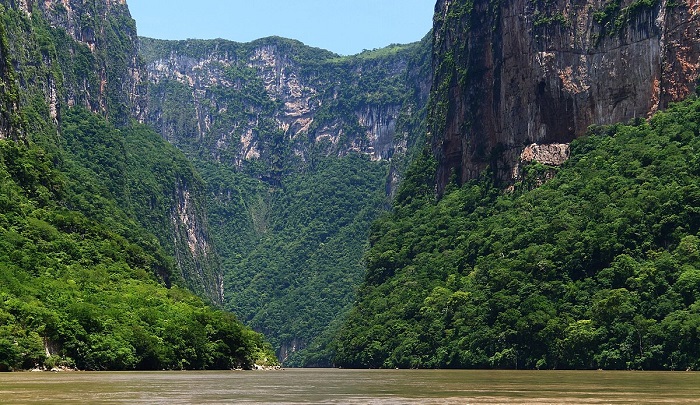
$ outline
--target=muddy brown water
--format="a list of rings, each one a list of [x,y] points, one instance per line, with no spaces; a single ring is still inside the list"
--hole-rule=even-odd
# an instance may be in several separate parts
[[[122,372],[0,373],[0,404],[254,404],[568,404],[617,404],[700,403],[700,373],[686,372],[550,371],[401,370],[284,369],[275,371],[173,372]]]

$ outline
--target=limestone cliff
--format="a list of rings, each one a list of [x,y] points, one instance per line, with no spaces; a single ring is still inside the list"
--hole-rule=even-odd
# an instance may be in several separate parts
[[[523,148],[531,144],[566,143],[582,135],[591,124],[606,124],[645,117],[694,92],[700,66],[700,2],[692,0],[677,1],[659,0],[520,0],[504,1],[482,0],[438,0],[434,20],[434,95],[429,114],[433,149],[438,159],[438,191],[443,190],[453,172],[462,181],[474,178],[489,166],[496,178],[510,182]]]
[[[179,272],[190,288],[220,303],[222,298],[220,265],[209,245],[206,218],[201,200],[204,196],[201,180],[181,154],[161,140],[143,139],[142,150],[124,151],[123,146],[127,136],[111,140],[110,133],[99,133],[86,145],[79,144],[83,140],[73,134],[60,133],[66,129],[61,125],[72,107],[79,107],[101,116],[122,130],[146,133],[132,126],[134,120],[140,121],[144,119],[147,86],[144,65],[137,51],[136,27],[124,0],[85,1],[81,0],[0,0],[0,139],[9,138],[28,143],[40,141],[57,143],[57,148],[66,148],[74,159],[94,168],[104,163],[94,154],[101,149],[116,146],[107,161],[121,165],[103,168],[112,175],[106,182],[113,181],[111,197],[142,226],[158,237],[159,242],[176,261]],[[158,184],[159,188],[133,189],[132,174],[123,171],[128,160],[141,161],[143,165],[152,165],[157,175],[172,174],[174,179],[167,184]],[[149,153],[153,144],[171,149],[158,153]],[[163,157],[163,161],[153,163],[153,156]],[[151,210],[136,209],[149,205]],[[49,141],[40,137],[51,137]]]
[[[430,80],[427,71],[421,79],[420,94],[414,94],[405,79],[415,65],[428,62],[411,60],[412,56],[429,42],[366,52],[353,57],[340,57],[327,51],[307,47],[296,41],[279,38],[268,38],[245,44],[221,40],[201,41],[164,41],[141,38],[141,52],[147,62],[150,83],[148,120],[167,139],[189,154],[203,156],[241,168],[261,163],[269,164],[280,159],[280,150],[289,147],[287,154],[304,162],[312,161],[313,155],[342,156],[354,151],[369,155],[374,160],[390,159],[396,152],[403,152],[411,142],[405,123],[407,117],[417,114],[427,98]],[[415,95],[413,106],[408,108],[407,94]],[[281,168],[272,166],[263,177]]]
[[[132,117],[141,120],[145,103],[144,69],[137,52],[136,27],[124,0],[109,0],[90,2],[79,0],[45,0],[37,2],[26,0],[2,0],[9,12],[21,12],[44,28],[40,32],[33,32],[34,39],[40,39],[45,34],[54,38],[54,50],[45,41],[39,43],[45,47],[39,49],[46,64],[62,66],[61,74],[35,79],[43,79],[46,96],[53,118],[57,117],[61,102],[67,106],[82,106],[109,118],[119,125],[127,125]],[[16,45],[21,45],[22,41],[10,41]]]

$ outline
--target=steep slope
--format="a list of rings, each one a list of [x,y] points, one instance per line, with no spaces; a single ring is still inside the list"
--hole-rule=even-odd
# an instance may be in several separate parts
[[[490,184],[487,177],[447,189],[439,202],[434,199],[434,188],[422,187],[435,171],[435,160],[422,159],[410,169],[424,174],[406,179],[400,192],[413,198],[397,201],[394,212],[372,225],[365,281],[356,304],[336,339],[336,364],[345,367],[408,367],[594,369],[700,369],[697,325],[700,321],[700,180],[700,101],[696,98],[655,115],[650,122],[599,128],[571,144],[571,157],[547,183],[531,190],[543,171],[552,170],[537,162],[526,167],[526,180],[508,194]]]
[[[201,180],[183,155],[151,130],[135,122],[129,114],[139,115],[138,69],[134,42],[135,31],[124,2],[114,1],[83,3],[62,1],[36,3],[0,1],[1,84],[0,183],[0,279],[0,370],[64,364],[89,369],[134,369],[250,367],[259,357],[273,358],[266,350],[261,336],[244,327],[231,315],[211,308],[193,294],[178,287],[187,286],[220,301],[220,281],[211,279],[213,264],[204,272],[190,261],[198,246],[189,247],[186,242],[206,240],[203,218],[195,196],[203,192]],[[185,252],[185,260],[178,256],[179,251]]]
[[[434,96],[430,108],[432,145],[439,162],[438,189],[443,191],[453,171],[461,182],[478,177],[485,168],[490,167],[496,178],[510,182],[523,148],[530,144],[567,143],[584,134],[589,125],[626,122],[637,117],[646,118],[652,113],[667,106],[669,102],[682,100],[694,90],[700,67],[700,6],[694,1],[639,0],[533,1],[439,0],[436,7],[434,35]]]
[[[163,41],[141,38],[141,51],[147,63],[150,81],[148,120],[163,136],[191,157],[209,185],[211,230],[226,273],[224,286],[227,306],[260,332],[264,330],[278,350],[282,359],[313,344],[326,328],[345,311],[363,274],[361,259],[370,222],[383,209],[386,193],[392,193],[407,162],[408,152],[423,134],[424,116],[430,84],[430,37],[420,43],[390,47],[342,58],[327,51],[307,47],[296,41],[272,37],[245,44],[221,40],[203,41]],[[317,360],[303,360],[298,356],[285,364],[319,364]]]
[[[29,138],[30,132],[51,131],[51,127],[60,124],[64,110],[80,107],[104,117],[119,128],[129,127],[133,120],[142,120],[146,101],[145,71],[137,53],[135,25],[123,0],[85,3],[77,1],[3,2],[5,41],[2,46],[6,70],[11,67],[6,77],[8,81],[4,95],[2,124],[6,127],[4,136]],[[157,196],[158,206],[143,206],[126,183],[109,191],[130,214],[157,236],[170,255],[177,257],[177,271],[191,288],[205,295],[214,302],[221,302],[221,276],[214,252],[209,250],[206,218],[200,201],[202,185],[192,169],[182,165],[182,170],[167,183],[160,185],[168,197]],[[109,162],[90,162],[95,149],[107,147],[97,135],[89,144],[80,140],[74,145],[81,150],[71,149],[90,165]],[[125,160],[126,149],[115,149],[116,160]],[[21,107],[25,112],[24,120],[20,120],[17,113]],[[168,159],[181,159],[170,152]],[[8,133],[10,127],[15,133]]]
[[[650,369],[698,369],[698,253],[700,238],[699,195],[700,102],[694,93],[700,56],[696,2],[636,1],[439,1],[436,8],[433,50],[434,81],[428,115],[430,142],[409,168],[394,201],[394,209],[372,225],[365,280],[356,303],[334,341],[335,363],[345,367],[565,368]],[[625,120],[628,125],[588,126]]]

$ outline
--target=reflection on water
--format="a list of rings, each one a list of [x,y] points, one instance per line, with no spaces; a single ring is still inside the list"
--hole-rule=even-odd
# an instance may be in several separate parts
[[[288,369],[278,371],[172,372],[88,373],[0,373],[0,403],[15,404],[59,403],[128,404],[219,404],[242,403],[254,404],[271,403],[298,404],[467,404],[535,403],[546,404],[580,403],[593,404],[638,403],[700,403],[700,373],[678,372],[548,371],[349,370],[325,369]]]

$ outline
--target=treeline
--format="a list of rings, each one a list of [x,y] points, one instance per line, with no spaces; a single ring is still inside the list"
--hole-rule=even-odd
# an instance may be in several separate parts
[[[571,159],[559,169],[533,164],[526,168],[527,178],[510,193],[491,186],[488,176],[461,186],[449,186],[444,196],[436,201],[431,183],[436,162],[427,154],[415,161],[396,199],[394,210],[372,225],[366,277],[355,306],[335,341],[336,364],[345,367],[591,369],[700,369],[700,123],[700,100],[690,99],[654,116],[652,120],[592,129],[589,135],[572,143]],[[533,187],[545,171],[558,170],[555,177],[540,187]]]

